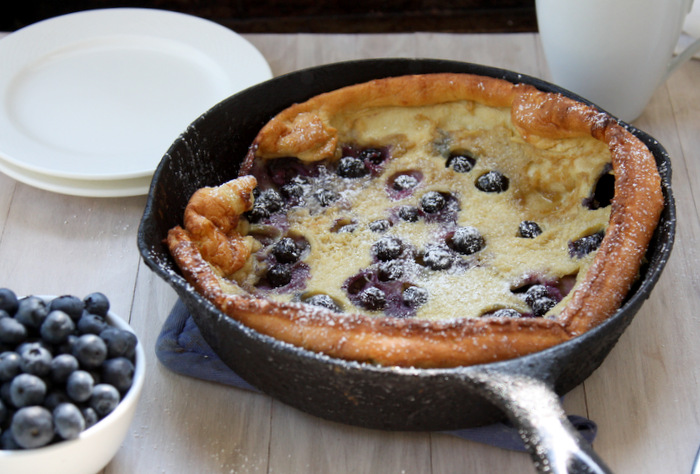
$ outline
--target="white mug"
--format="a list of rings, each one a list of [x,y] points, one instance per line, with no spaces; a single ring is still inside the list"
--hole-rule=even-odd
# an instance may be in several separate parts
[[[536,0],[537,19],[542,43],[553,82],[587,99],[624,121],[631,121],[640,116],[657,87],[662,84],[675,69],[700,50],[700,39],[696,40],[680,54],[674,57],[673,53],[678,42],[686,15],[690,12],[693,0]]]

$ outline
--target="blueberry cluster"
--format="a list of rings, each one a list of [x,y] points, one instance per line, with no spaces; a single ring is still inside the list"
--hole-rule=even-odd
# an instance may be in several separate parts
[[[58,441],[72,439],[113,411],[132,384],[137,340],[133,333],[112,326],[105,320],[111,303],[103,293],[92,293],[83,299],[70,295],[60,296],[48,302],[36,295],[18,299],[12,290],[0,287],[0,449],[6,450],[38,448]]]

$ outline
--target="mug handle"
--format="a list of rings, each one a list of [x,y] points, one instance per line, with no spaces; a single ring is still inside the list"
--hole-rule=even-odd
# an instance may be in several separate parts
[[[670,61],[669,65],[668,70],[664,78],[663,82],[674,72],[686,61],[690,59],[694,54],[700,51],[700,37],[692,43],[686,47],[684,51],[676,56]]]

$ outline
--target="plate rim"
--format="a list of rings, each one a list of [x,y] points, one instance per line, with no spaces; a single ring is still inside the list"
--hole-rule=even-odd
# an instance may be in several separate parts
[[[246,39],[234,31],[210,20],[180,12],[150,8],[117,7],[79,11],[50,18],[31,24],[0,38],[0,60],[6,64],[8,59],[15,57],[14,61],[29,64],[63,48],[71,42],[92,40],[120,35],[125,31],[130,35],[138,34],[171,41],[180,41],[220,66],[226,77],[243,84],[238,84],[229,91],[229,95],[273,77],[270,65],[260,51]],[[47,162],[34,162],[17,156],[17,145],[7,146],[9,136],[21,141],[19,147],[31,144],[33,148],[27,148],[28,153],[39,151],[58,158],[71,156],[71,152],[64,151],[41,143],[11,125],[11,121],[6,107],[0,107],[0,123],[4,124],[5,139],[0,142],[0,159],[33,173],[74,180],[101,180],[130,179],[151,176],[163,154],[154,157],[152,166],[100,173],[94,171],[82,172],[72,166],[62,170],[60,165],[47,166]],[[0,69],[0,96],[7,94],[13,81],[25,69],[9,66]],[[234,58],[246,56],[246,72],[243,76],[236,71],[241,71],[241,61],[222,61],[223,57]],[[196,41],[204,42],[207,38],[203,33],[219,41],[206,41],[213,44],[209,50],[192,44]],[[106,160],[113,160],[114,156],[100,154],[94,155]],[[192,117],[191,121],[183,126],[181,133],[198,117]],[[161,22],[157,28],[149,30],[148,25]],[[205,113],[214,103],[204,106],[200,113]],[[169,143],[165,143],[163,153],[167,150]]]

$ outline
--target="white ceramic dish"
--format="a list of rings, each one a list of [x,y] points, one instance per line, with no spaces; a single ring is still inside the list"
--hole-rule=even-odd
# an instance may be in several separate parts
[[[269,66],[258,50],[238,34],[216,23],[192,16],[168,11],[132,8],[117,8],[79,12],[48,19],[23,28],[0,40],[0,131],[0,156],[5,162],[32,172],[59,178],[90,180],[132,179],[150,176],[170,144],[194,119],[224,98],[272,76]]]
[[[142,345],[139,341],[136,350],[136,361],[133,382],[131,387],[114,411],[85,431],[75,440],[61,442],[37,449],[16,451],[0,451],[0,473],[22,474],[50,473],[55,474],[93,474],[100,471],[114,457],[126,435],[133,418],[145,381],[145,353]],[[107,320],[114,326],[133,332],[132,328],[122,319],[110,311]],[[46,300],[54,298],[53,296],[41,296]]]
[[[0,156],[0,171],[10,177],[33,187],[57,193],[75,196],[108,198],[144,195],[148,193],[152,176],[111,180],[81,180],[57,177],[34,172],[4,161]]]

